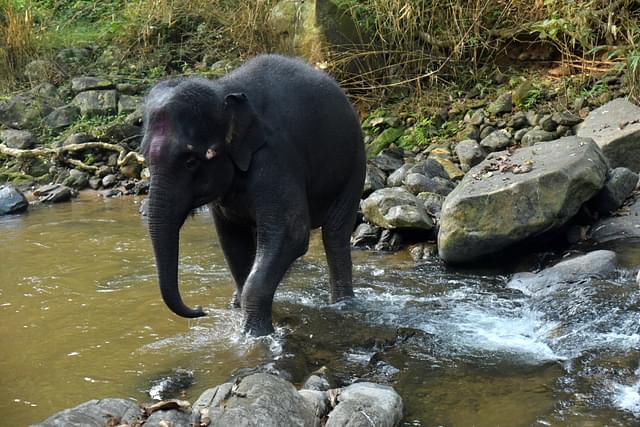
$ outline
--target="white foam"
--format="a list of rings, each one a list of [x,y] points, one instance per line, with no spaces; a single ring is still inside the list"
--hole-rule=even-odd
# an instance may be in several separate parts
[[[631,385],[613,384],[613,391],[614,395],[613,400],[615,405],[621,409],[632,413],[636,416],[640,416],[640,380],[639,378],[635,384]],[[640,377],[640,368],[638,368],[635,373],[636,377]]]

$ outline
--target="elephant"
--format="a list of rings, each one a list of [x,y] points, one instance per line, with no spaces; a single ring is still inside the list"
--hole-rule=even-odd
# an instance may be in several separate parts
[[[256,337],[273,333],[272,304],[277,286],[293,262],[308,251],[310,231],[320,227],[328,266],[332,302],[353,297],[350,237],[354,228],[365,176],[366,160],[362,132],[358,115],[339,85],[327,74],[298,59],[271,54],[257,56],[219,79],[211,80],[200,77],[174,78],[156,84],[147,95],[144,105],[144,133],[141,149],[150,171],[148,224],[162,298],[169,309],[180,316],[192,319],[206,314],[201,307],[191,308],[182,301],[178,284],[179,232],[190,212],[208,203],[223,254],[235,284],[233,305],[243,310],[243,332]]]

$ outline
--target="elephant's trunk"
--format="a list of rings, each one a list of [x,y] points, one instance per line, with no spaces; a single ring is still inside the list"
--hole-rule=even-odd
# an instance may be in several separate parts
[[[155,182],[152,176],[150,191],[148,215],[149,231],[154,251],[160,288],[163,300],[169,309],[179,316],[191,318],[207,315],[199,306],[193,309],[185,305],[181,297],[178,286],[178,265],[179,243],[179,231],[185,218],[176,218],[176,213],[180,210],[172,200],[166,196],[168,192]]]

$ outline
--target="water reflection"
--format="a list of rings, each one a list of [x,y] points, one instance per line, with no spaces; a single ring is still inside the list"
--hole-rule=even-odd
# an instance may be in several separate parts
[[[185,225],[181,238],[181,290],[188,305],[204,304],[210,316],[190,321],[173,316],[160,300],[145,222],[132,199],[104,200],[84,196],[79,202],[35,209],[26,215],[0,218],[0,322],[3,356],[0,360],[0,412],[8,425],[23,425],[43,419],[53,412],[96,397],[119,396],[146,400],[154,380],[178,369],[193,373],[193,384],[183,397],[191,399],[210,386],[226,380],[235,372],[265,366],[299,383],[311,372],[325,365],[336,386],[363,378],[395,385],[406,403],[406,425],[486,426],[505,425],[632,425],[639,422],[640,291],[632,282],[640,260],[640,248],[625,248],[620,276],[612,281],[595,281],[566,289],[556,295],[535,299],[504,286],[508,277],[498,272],[451,271],[436,260],[416,267],[406,252],[388,254],[354,251],[356,300],[330,305],[326,264],[319,237],[312,238],[309,254],[296,263],[277,292],[273,311],[278,331],[272,338],[252,339],[241,335],[241,312],[227,308],[233,289],[207,213],[199,213]]]

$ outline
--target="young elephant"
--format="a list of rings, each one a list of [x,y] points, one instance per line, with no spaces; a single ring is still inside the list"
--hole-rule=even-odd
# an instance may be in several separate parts
[[[177,274],[179,231],[191,210],[209,202],[223,253],[236,284],[234,303],[244,311],[244,331],[259,336],[273,332],[271,312],[276,287],[293,261],[307,252],[310,230],[320,226],[329,267],[332,302],[353,296],[350,241],[365,176],[365,154],[358,116],[338,85],[327,75],[298,60],[275,55],[262,55],[251,60],[229,74],[215,81],[198,78],[176,79],[159,83],[149,93],[145,107],[145,133],[141,149],[150,168],[151,178],[148,218],[162,296],[168,307],[178,315],[190,318],[206,315],[200,307],[193,309],[184,304],[179,292]]]

